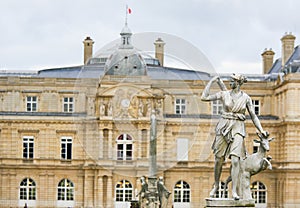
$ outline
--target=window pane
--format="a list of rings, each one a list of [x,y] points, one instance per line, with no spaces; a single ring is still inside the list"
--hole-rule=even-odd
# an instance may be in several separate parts
[[[181,202],[181,200],[180,191],[176,191],[175,189],[174,194],[174,202]]]
[[[67,159],[72,159],[72,145],[73,144],[69,143],[67,145]]]
[[[67,189],[67,200],[73,200],[73,189]]]
[[[28,158],[28,144],[27,143],[23,143],[23,158]]]
[[[119,160],[123,160],[124,151],[123,148],[123,144],[118,144],[117,147],[117,159]]]
[[[22,200],[26,200],[27,199],[26,188],[20,188],[20,199]]]
[[[35,188],[29,188],[29,200],[35,200]]]
[[[189,202],[189,197],[190,199],[189,195],[190,197],[190,191],[183,191],[183,202]]]

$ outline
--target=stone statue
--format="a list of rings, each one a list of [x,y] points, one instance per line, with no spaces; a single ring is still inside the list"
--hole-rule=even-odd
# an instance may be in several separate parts
[[[169,195],[170,197],[171,192],[168,191],[164,184],[163,177],[159,177],[159,179],[157,183],[157,187],[158,193],[160,204],[160,208],[163,208],[167,206]]]
[[[168,199],[171,193],[167,189],[164,184],[163,177],[159,177],[158,181],[154,180],[149,179],[150,186],[151,186],[153,190],[149,190],[148,185],[144,176],[142,176],[140,180],[141,182],[141,189],[137,196],[139,196],[139,201],[141,208],[151,208],[155,207],[160,208],[166,208],[168,203]],[[158,201],[156,201],[156,198],[158,198]]]
[[[143,175],[140,179],[141,185],[141,189],[139,193],[138,192],[139,200],[139,201],[141,205],[141,207],[146,207],[149,203],[148,195],[149,195],[148,185],[144,176]]]
[[[267,138],[268,132],[264,131],[257,116],[254,111],[251,98],[244,92],[240,89],[243,83],[247,81],[246,77],[242,75],[234,74],[231,75],[230,84],[231,90],[227,90],[220,77],[216,76],[211,79],[206,86],[202,94],[201,99],[203,101],[209,101],[220,100],[223,104],[223,112],[215,130],[216,135],[212,147],[215,156],[214,179],[215,179],[214,186],[210,193],[210,197],[214,197],[219,188],[220,179],[222,171],[222,165],[226,157],[230,157],[231,161],[232,194],[233,199],[238,200],[240,199],[238,192],[240,181],[241,160],[246,159],[246,152],[244,140],[246,134],[244,121],[246,120],[245,112],[248,111],[253,123],[261,135]],[[210,90],[211,86],[216,81],[223,91],[210,95]]]
[[[101,116],[105,116],[106,109],[106,105],[105,105],[104,101],[102,101],[100,107],[100,114]]]
[[[112,111],[113,113],[112,108],[113,104],[112,106],[112,100],[110,99],[108,103],[108,110],[107,114],[108,116],[112,116]]]
[[[144,110],[145,107],[142,99],[141,98],[139,102],[139,106],[138,113],[139,117],[144,117],[145,113],[144,115],[145,109]]]

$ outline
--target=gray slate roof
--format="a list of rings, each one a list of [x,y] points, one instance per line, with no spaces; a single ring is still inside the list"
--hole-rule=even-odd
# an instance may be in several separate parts
[[[89,65],[85,65],[69,67],[55,68],[46,69],[35,72],[26,73],[22,72],[16,72],[12,73],[8,72],[0,72],[0,77],[14,76],[21,77],[29,77],[52,78],[99,78],[104,75],[104,64],[94,64]],[[184,69],[158,66],[155,66],[147,65],[147,74],[151,79],[156,80],[210,80],[214,75],[206,72],[196,71]],[[248,80],[257,81],[277,80],[277,75],[271,74],[249,74],[245,76],[247,76]],[[230,79],[230,74],[219,74],[222,79],[226,80]]]
[[[269,71],[268,74],[276,73],[280,73],[281,71],[281,62],[282,62],[281,58],[279,58],[276,60],[275,61],[273,65]]]
[[[293,73],[300,72],[300,45],[299,45],[297,46],[296,46],[293,53],[290,58],[289,58],[285,64],[284,69],[283,68],[281,65],[282,63],[282,59],[280,58],[276,60],[271,68],[268,73],[268,74],[284,72],[285,73]]]
[[[293,73],[300,72],[300,45],[296,46],[294,52],[288,60],[285,67],[285,72],[289,73]]]
[[[85,65],[87,66],[82,66],[70,67],[50,69],[42,70],[38,72],[37,77],[65,78],[96,78],[104,75],[104,65]],[[194,71],[182,69],[173,68],[157,66],[147,66],[147,74],[153,79],[162,80],[166,79],[167,80],[210,80],[210,75],[204,72]]]

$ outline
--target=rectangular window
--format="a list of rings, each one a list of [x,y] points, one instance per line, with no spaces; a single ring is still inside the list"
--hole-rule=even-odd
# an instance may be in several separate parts
[[[62,137],[61,140],[61,159],[66,160],[71,160],[72,158],[72,138],[70,137]]]
[[[26,101],[26,111],[29,112],[36,112],[37,110],[37,106],[38,108],[37,103],[38,105],[37,98],[36,96],[35,96],[27,96]]]
[[[74,112],[74,98],[72,97],[64,97],[63,100],[63,112]]]
[[[221,100],[216,100],[212,101],[212,114],[215,115],[221,115],[223,111],[223,104]]]
[[[189,144],[189,140],[184,138],[181,138],[177,139],[177,161],[188,161],[188,152]]]
[[[34,157],[34,137],[28,136],[30,137],[23,137],[23,158],[26,159],[33,159]]]
[[[253,107],[256,115],[260,115],[260,101],[258,100],[252,100]]]
[[[178,99],[178,97],[175,101],[175,114],[186,114],[186,100],[184,99]]]

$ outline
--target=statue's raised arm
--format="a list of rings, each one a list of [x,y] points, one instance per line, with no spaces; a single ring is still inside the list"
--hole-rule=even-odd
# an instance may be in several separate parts
[[[222,91],[226,91],[227,89],[225,85],[222,80],[221,80],[219,76],[216,76],[212,78],[207,84],[202,94],[201,99],[203,101],[211,101],[216,100],[219,98],[215,95],[210,95],[210,91],[211,85],[215,82],[217,83]]]

